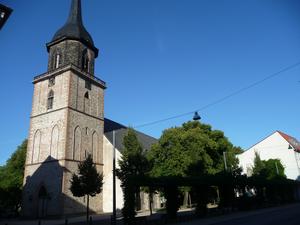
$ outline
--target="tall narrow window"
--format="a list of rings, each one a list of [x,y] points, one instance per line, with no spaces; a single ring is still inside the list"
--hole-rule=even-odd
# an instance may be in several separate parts
[[[47,108],[48,110],[53,108],[54,94],[53,90],[51,90],[48,95],[47,104]]]
[[[84,107],[83,111],[86,113],[90,113],[90,102],[89,95],[88,91],[87,91],[84,96]]]
[[[82,70],[87,71],[85,72],[90,72],[90,62],[87,50],[86,49],[83,51],[82,58]]]
[[[62,60],[61,53],[59,49],[58,49],[53,53],[52,64],[52,68],[55,69],[59,68],[62,62]]]
[[[55,63],[55,69],[59,67],[60,65],[60,59],[61,57],[59,53],[56,54]]]

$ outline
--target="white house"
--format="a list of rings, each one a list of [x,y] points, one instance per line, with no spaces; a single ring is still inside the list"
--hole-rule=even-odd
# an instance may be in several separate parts
[[[280,131],[276,131],[270,135],[254,145],[244,152],[238,155],[239,163],[243,169],[243,173],[247,174],[249,177],[252,173],[252,169],[254,164],[255,152],[257,152],[262,160],[275,159],[279,159],[285,168],[285,173],[287,178],[295,180],[300,180],[300,145],[299,141],[295,138],[288,135]]]

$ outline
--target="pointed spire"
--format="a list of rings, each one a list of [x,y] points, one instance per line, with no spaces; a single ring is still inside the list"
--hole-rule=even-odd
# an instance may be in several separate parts
[[[48,49],[52,44],[53,43],[58,41],[67,39],[76,40],[80,41],[92,49],[93,49],[96,54],[96,58],[98,53],[98,49],[95,47],[91,36],[87,31],[84,26],[82,21],[81,4],[81,0],[72,0],[71,6],[68,18],[64,26],[57,31],[53,37],[51,42],[47,45]]]
[[[67,19],[67,24],[69,23],[81,25],[83,26],[82,20],[81,7],[81,0],[72,0],[71,8],[69,14],[68,21]]]

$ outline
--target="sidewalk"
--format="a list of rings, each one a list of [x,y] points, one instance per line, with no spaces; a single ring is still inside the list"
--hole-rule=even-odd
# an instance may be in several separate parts
[[[39,221],[40,220],[30,220],[12,219],[10,220],[0,220],[0,225],[39,225]],[[41,223],[40,225],[64,225],[65,223],[65,219],[44,219],[46,220],[40,219]],[[107,221],[107,224],[110,224],[111,213],[107,214],[95,215],[91,215],[93,220],[94,221],[103,222]],[[70,224],[82,223],[86,221],[86,216],[78,216],[76,217],[68,218],[68,224],[72,225]]]

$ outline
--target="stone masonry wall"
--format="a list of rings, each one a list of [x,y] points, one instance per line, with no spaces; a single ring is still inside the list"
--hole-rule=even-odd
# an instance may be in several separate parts
[[[78,41],[72,40],[65,40],[51,47],[50,48],[49,52],[48,67],[48,71],[51,71],[56,68],[54,68],[55,61],[54,63],[55,54],[58,53],[61,55],[61,67],[67,65],[72,64],[78,67],[79,68],[81,68],[82,64],[82,54],[85,49],[87,49],[90,60],[90,74],[94,74],[94,66],[95,62],[94,55],[95,55],[93,51],[85,46],[85,45]]]

